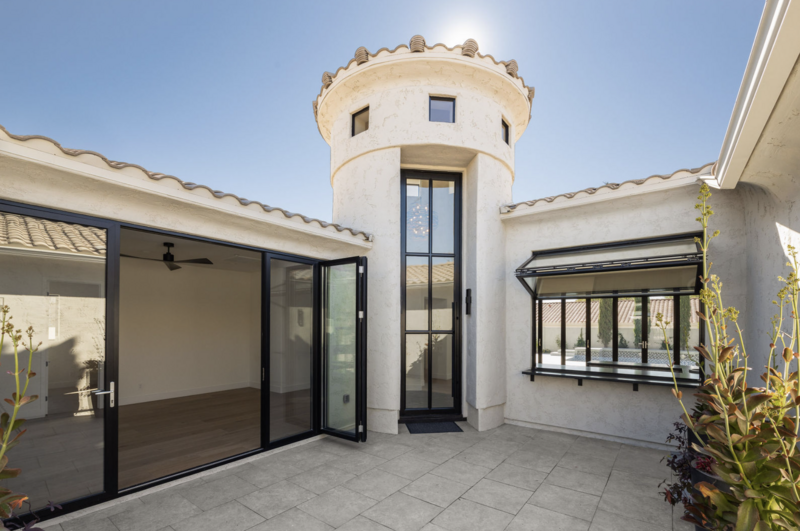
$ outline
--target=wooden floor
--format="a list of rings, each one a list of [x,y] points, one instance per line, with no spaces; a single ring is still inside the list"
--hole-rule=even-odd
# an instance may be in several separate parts
[[[244,388],[233,390],[123,406],[119,407],[119,488],[126,488],[261,447],[261,424],[260,389]],[[311,398],[308,390],[281,394],[271,392],[271,439],[275,440],[311,429]]]

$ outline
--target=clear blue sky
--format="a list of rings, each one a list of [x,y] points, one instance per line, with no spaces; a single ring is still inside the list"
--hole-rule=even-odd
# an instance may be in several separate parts
[[[500,59],[516,59],[526,83],[536,88],[530,127],[516,146],[515,202],[697,166],[717,158],[764,3],[758,0],[570,1],[312,2],[220,1],[42,1],[6,0],[0,4],[0,33],[3,41],[0,68],[0,123],[15,134],[46,134],[68,147],[95,150],[115,160],[138,163],[146,168],[323,219],[331,219],[330,151],[316,129],[311,102],[319,91],[322,72],[346,64],[361,44],[373,51],[385,46],[394,47],[419,32],[430,43],[457,44],[472,36],[482,51]]]

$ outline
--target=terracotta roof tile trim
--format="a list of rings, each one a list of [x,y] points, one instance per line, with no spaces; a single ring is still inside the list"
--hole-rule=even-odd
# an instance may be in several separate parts
[[[299,217],[307,224],[316,223],[322,228],[333,227],[339,232],[347,231],[354,236],[361,236],[368,241],[373,241],[373,235],[363,231],[309,217],[298,213],[294,213],[278,207],[273,207],[257,201],[252,201],[238,196],[234,194],[212,189],[205,185],[184,181],[174,176],[150,171],[137,164],[115,161],[109,159],[101,154],[94,151],[86,150],[65,148],[58,142],[48,137],[40,135],[16,135],[8,131],[4,126],[0,125],[0,129],[11,138],[23,142],[36,139],[47,141],[59,149],[64,154],[75,157],[86,154],[95,156],[102,160],[110,167],[118,170],[128,167],[139,169],[152,180],[157,181],[164,179],[169,179],[173,180],[189,191],[202,188],[207,190],[218,199],[232,197],[245,207],[254,204],[259,206],[267,213],[277,211],[283,214],[286,218]]]
[[[627,184],[641,185],[652,179],[668,180],[682,172],[687,172],[690,174],[698,174],[717,163],[711,162],[697,168],[689,169],[680,169],[670,174],[660,175],[652,175],[643,179],[628,180],[621,183],[608,183],[598,187],[592,187],[574,192],[560,194],[553,196],[522,202],[504,205],[501,209],[501,213],[507,213],[512,211],[520,205],[533,206],[538,203],[543,202],[551,203],[561,197],[571,199],[581,193],[592,195],[605,188],[614,191]]]

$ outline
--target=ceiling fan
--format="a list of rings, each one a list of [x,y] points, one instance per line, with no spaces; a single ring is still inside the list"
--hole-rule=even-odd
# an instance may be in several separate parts
[[[167,247],[167,251],[160,260],[156,259],[134,256],[124,254],[120,254],[120,256],[125,257],[146,260],[163,262],[171,272],[181,268],[182,267],[176,264],[182,263],[212,265],[214,264],[207,258],[200,258],[185,260],[180,260],[176,261],[174,256],[171,252],[171,248],[175,245],[169,242],[164,242],[163,246]]]

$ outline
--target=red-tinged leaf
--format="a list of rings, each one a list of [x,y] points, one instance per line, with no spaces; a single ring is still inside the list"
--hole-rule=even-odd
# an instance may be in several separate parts
[[[31,395],[27,398],[29,398],[29,403],[36,401],[39,397],[39,395]]]
[[[723,363],[728,361],[728,360],[732,358],[732,356],[734,349],[733,347],[727,347],[723,349],[722,350],[719,355],[719,361]]]
[[[23,471],[20,469],[4,468],[0,473],[0,480],[14,478],[18,476]]]
[[[709,424],[706,428],[707,433],[712,437],[720,442],[727,443],[728,439],[726,434],[719,427],[714,424]]]
[[[24,405],[31,401],[30,397],[28,396],[24,396],[20,401],[20,406]]]
[[[757,508],[756,501],[752,499],[748,499],[741,504],[738,509],[735,531],[753,531],[756,525],[760,520]]]
[[[795,423],[789,416],[783,418],[784,422],[786,426],[790,431],[795,432],[797,431]]]
[[[2,459],[1,457],[0,460],[0,470],[4,469],[7,465],[9,460],[7,455],[3,455]],[[2,494],[1,491],[0,494]]]
[[[13,407],[17,406],[16,405],[11,399],[5,398],[4,401]]]
[[[707,321],[707,319],[705,315],[701,312],[700,311],[696,311],[697,316],[702,319]]]
[[[29,373],[28,374],[28,379],[31,379],[36,376],[37,373],[35,372],[31,372]]]
[[[758,393],[750,396],[746,401],[747,410],[752,411],[756,409],[756,408],[771,398],[770,394],[762,393]]]

